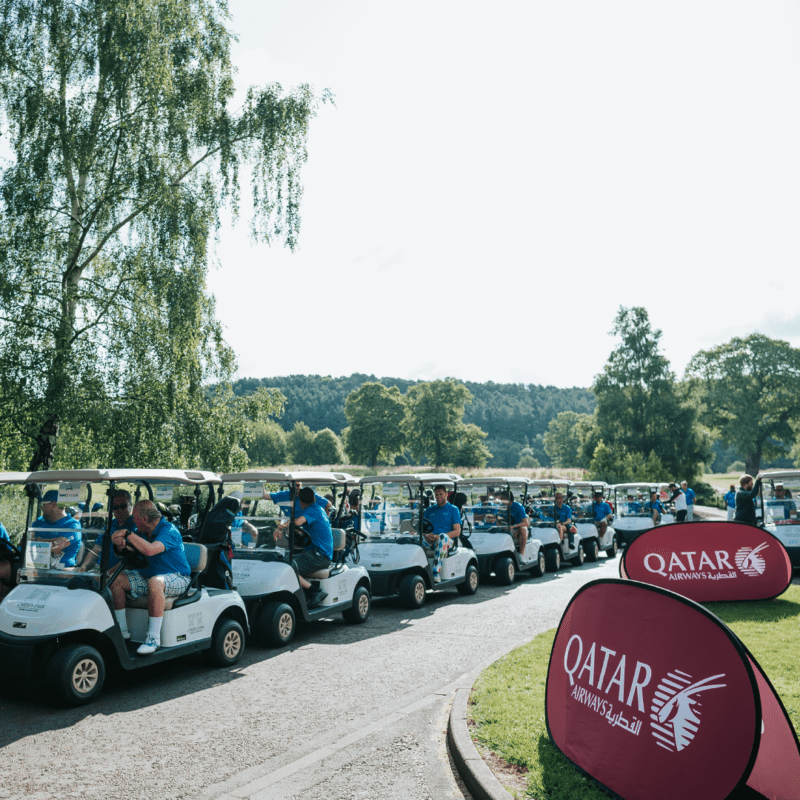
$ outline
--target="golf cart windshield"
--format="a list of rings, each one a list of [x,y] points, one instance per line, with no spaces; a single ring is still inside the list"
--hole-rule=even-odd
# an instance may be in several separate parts
[[[800,471],[783,471],[778,473],[766,473],[763,478],[762,487],[765,510],[765,523],[768,529],[778,526],[795,525],[800,524],[797,504],[800,500]]]
[[[565,499],[569,497],[571,490],[571,483],[567,481],[549,481],[540,479],[531,481],[528,490],[528,505],[527,509],[532,525],[547,526],[552,526],[554,521],[555,494],[559,493],[563,495]]]
[[[469,528],[475,531],[508,532],[509,528],[508,507],[513,502],[519,502],[524,506],[526,501],[527,481],[515,480],[511,482],[490,478],[473,481],[459,481],[456,491],[463,503],[462,514]]]
[[[419,510],[420,486],[418,482],[405,482],[398,480],[384,482],[380,481],[369,481],[365,483],[362,479],[361,486],[362,496],[361,500],[360,531],[368,535],[370,539],[402,535],[416,535]]]
[[[572,509],[572,513],[573,519],[577,522],[582,521],[593,522],[595,518],[593,508],[596,492],[602,492],[602,497],[597,498],[598,501],[606,501],[608,498],[609,485],[603,482],[575,482],[571,488],[570,505]]]
[[[622,484],[615,487],[616,515],[621,518],[632,517],[651,517],[651,512],[649,508],[650,492],[659,490],[657,485],[643,484]]]

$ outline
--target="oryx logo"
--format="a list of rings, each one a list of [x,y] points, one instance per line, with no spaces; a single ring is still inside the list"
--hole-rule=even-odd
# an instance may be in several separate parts
[[[651,731],[659,746],[672,752],[679,752],[687,747],[693,741],[700,724],[701,704],[696,696],[707,690],[722,688],[727,684],[713,682],[724,677],[724,673],[712,676],[696,682],[692,682],[692,676],[679,670],[675,670],[662,679],[655,691],[651,707]]]
[[[743,547],[737,550],[734,558],[737,566],[741,572],[748,576],[756,577],[764,573],[766,566],[766,561],[760,552],[768,547],[768,543],[765,542],[755,548],[747,547]]]

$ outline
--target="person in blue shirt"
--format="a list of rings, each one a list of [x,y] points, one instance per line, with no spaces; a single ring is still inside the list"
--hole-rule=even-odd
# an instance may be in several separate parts
[[[687,510],[686,521],[693,521],[693,510],[696,496],[693,490],[688,487],[687,481],[681,481],[681,487],[684,493],[686,500]]]
[[[132,514],[135,530],[118,529],[112,537],[112,542],[120,551],[127,546],[137,550],[148,558],[148,565],[142,568],[123,571],[110,586],[116,616],[123,638],[130,638],[126,618],[126,591],[134,599],[146,593],[148,600],[149,627],[145,643],[136,651],[141,655],[150,655],[160,647],[160,639],[166,596],[181,596],[190,585],[191,569],[186,557],[181,536],[177,528],[162,516],[155,504],[149,500],[141,500],[134,506]]]
[[[626,502],[627,512],[628,515],[640,514],[642,510],[641,504],[637,500],[633,493],[628,493]]]
[[[16,553],[12,549],[12,545],[9,534],[1,522],[0,524],[0,602],[8,593],[13,588],[12,567],[12,561],[16,561]]]
[[[554,517],[559,535],[562,542],[566,532],[570,550],[575,549],[574,540],[574,535],[577,531],[572,518],[572,510],[570,506],[564,503],[564,495],[560,492],[555,493]]]
[[[329,569],[333,556],[333,540],[331,526],[327,515],[316,501],[314,491],[309,487],[302,487],[297,494],[300,507],[300,514],[295,516],[295,527],[302,527],[310,536],[310,544],[292,560],[292,564],[298,574],[299,583],[306,592],[307,598],[307,606],[311,608],[317,605],[328,596],[326,592],[320,588],[315,588],[305,577],[318,571]],[[289,524],[288,520],[276,528],[274,535],[277,541],[283,535]]]
[[[650,494],[650,499],[647,505],[648,510],[653,519],[655,526],[661,523],[661,516],[664,512],[663,506],[659,500],[658,495],[656,491],[652,491]]]
[[[609,504],[603,500],[603,492],[599,490],[594,492],[594,497],[592,505],[592,516],[598,531],[598,535],[602,538],[605,534],[608,526],[613,519],[613,513]]]
[[[781,508],[783,521],[788,520],[793,518],[792,513],[796,519],[797,508],[795,502],[789,498],[782,483],[777,483],[774,485],[773,498],[767,502],[767,506],[773,508]],[[771,512],[770,516],[775,520],[775,514]]]
[[[516,539],[521,559],[524,556],[525,550],[527,542],[530,523],[524,508],[520,503],[514,500],[513,493],[504,490],[499,493],[499,500],[507,506],[507,510],[509,527],[509,533]]]
[[[288,489],[283,491],[270,493],[264,491],[263,498],[269,498],[274,504],[279,506],[284,515],[289,516],[291,493]],[[333,508],[332,503],[327,499],[316,494],[312,492],[314,498],[314,502],[318,505],[329,515]],[[295,503],[295,515],[297,516],[299,512],[299,502],[296,498]],[[302,484],[298,483],[297,488],[302,490]]]
[[[79,521],[68,515],[58,504],[58,491],[54,489],[46,492],[42,499],[41,506],[42,516],[38,517],[30,526],[37,531],[30,535],[31,541],[51,542],[51,566],[58,568],[74,567],[82,542],[81,526]]]
[[[424,538],[429,544],[434,546],[434,557],[432,570],[434,583],[441,583],[441,565],[449,550],[453,540],[461,534],[461,518],[458,509],[447,501],[447,488],[442,485],[437,485],[434,489],[434,496],[436,504],[426,509],[423,515],[424,519],[433,525],[433,533],[422,534]]]
[[[121,529],[134,531],[135,527],[132,516],[132,499],[130,494],[127,490],[119,489],[113,491],[110,496],[112,513],[114,518],[111,523],[110,532],[112,539],[115,532]],[[84,572],[92,569],[100,557],[102,552],[103,539],[105,534],[101,533],[96,539],[91,551],[84,558],[79,569]],[[112,546],[109,556],[109,570],[119,564],[119,557]]]
[[[734,484],[731,484],[728,491],[724,496],[727,512],[727,521],[733,521],[735,516],[736,506],[735,500],[736,494],[736,488]]]

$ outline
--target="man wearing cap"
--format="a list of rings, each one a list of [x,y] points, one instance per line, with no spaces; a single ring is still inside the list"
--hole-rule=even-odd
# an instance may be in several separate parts
[[[693,521],[693,509],[696,496],[693,490],[687,486],[688,484],[685,480],[681,482],[681,487],[684,493],[686,499],[687,513],[686,521]]]
[[[38,517],[30,526],[37,531],[31,537],[32,541],[50,542],[51,546],[51,566],[58,568],[74,567],[76,563],[76,558],[80,550],[82,541],[81,527],[79,521],[67,514],[64,509],[58,506],[58,491],[53,489],[46,492],[42,498],[41,507],[42,516]]]
[[[136,531],[131,512],[132,504],[130,492],[122,489],[117,489],[110,492],[111,507],[114,518],[111,523],[110,532],[112,538],[118,530]],[[91,551],[84,558],[79,570],[84,572],[94,567],[102,552],[104,533],[101,533],[96,539]],[[108,568],[111,569],[119,563],[119,559],[113,547],[110,552]]]
[[[185,555],[182,539],[178,529],[163,516],[151,500],[142,500],[133,507],[132,515],[135,531],[119,528],[112,537],[113,544],[121,550],[127,546],[133,548],[148,558],[147,567],[123,571],[110,586],[115,613],[123,638],[130,638],[126,615],[126,591],[134,600],[146,593],[148,600],[149,627],[145,643],[138,648],[137,653],[141,655],[150,655],[160,647],[160,639],[166,596],[179,596],[185,592],[190,583],[191,569]]]
[[[687,520],[687,508],[686,497],[683,491],[675,482],[671,482],[668,487],[672,493],[670,499],[674,504],[676,515],[676,522],[682,522]]]
[[[592,516],[600,538],[605,535],[608,525],[613,521],[613,513],[610,505],[603,500],[603,492],[600,490],[595,490],[592,506]]]
[[[331,526],[327,516],[315,499],[315,495],[311,487],[302,487],[298,493],[298,501],[300,508],[300,514],[295,516],[295,525],[303,528],[310,535],[311,543],[293,559],[292,564],[298,574],[299,583],[306,592],[307,608],[315,607],[327,597],[327,592],[319,588],[314,589],[306,577],[318,571],[328,569],[333,558],[333,540]],[[288,520],[276,527],[274,535],[276,542],[284,533],[289,524]]]
[[[797,517],[797,508],[795,502],[788,496],[783,483],[775,483],[774,488],[773,499],[766,504],[770,507],[782,509],[782,517],[784,521]],[[776,515],[772,512],[771,517],[775,519]]]
[[[556,526],[559,536],[562,542],[565,532],[568,536],[568,542],[570,550],[575,549],[574,542],[574,535],[577,531],[572,519],[572,510],[570,506],[564,503],[564,494],[558,491],[555,495],[554,516]]]
[[[514,500],[513,492],[506,490],[501,490],[497,495],[500,502],[506,505],[509,525],[509,532],[512,537],[516,539],[520,557],[523,561],[528,537],[529,527],[529,520],[522,504]]]
[[[736,508],[735,500],[736,492],[736,488],[734,484],[730,484],[729,490],[724,496],[724,500],[726,504],[727,514],[727,521],[733,521],[734,519]]]

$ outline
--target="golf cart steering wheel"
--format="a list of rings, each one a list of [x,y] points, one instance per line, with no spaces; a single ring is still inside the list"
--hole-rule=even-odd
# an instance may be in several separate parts
[[[126,545],[119,554],[126,567],[133,569],[142,569],[147,567],[149,563],[149,558],[137,550],[130,545]]]
[[[422,533],[424,534],[433,532],[433,524],[429,520],[423,519],[422,529]],[[411,526],[414,531],[418,531],[419,521],[417,517],[413,517],[411,521]]]

